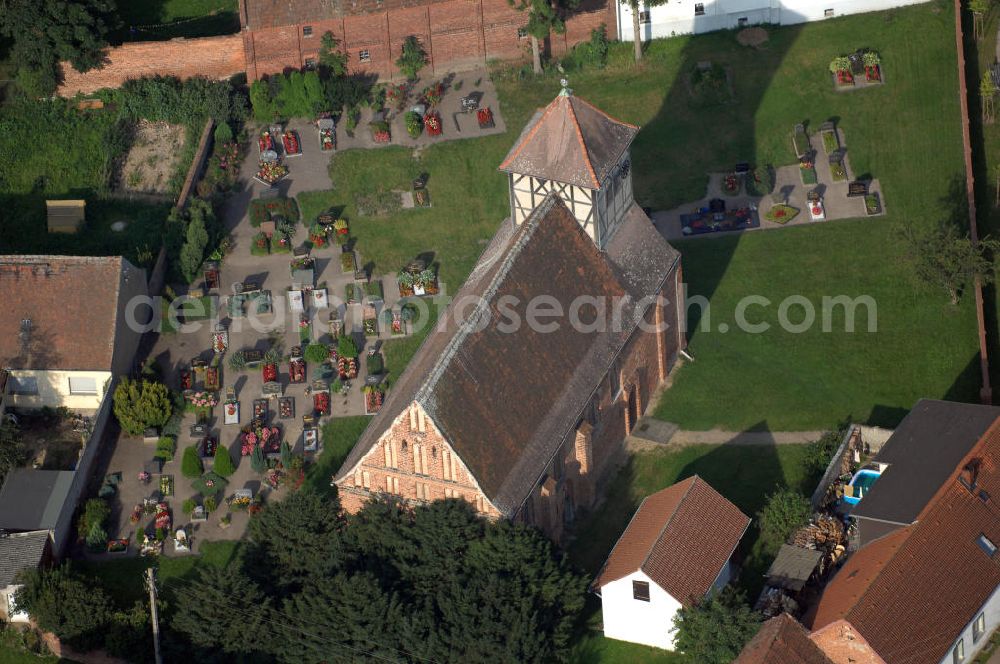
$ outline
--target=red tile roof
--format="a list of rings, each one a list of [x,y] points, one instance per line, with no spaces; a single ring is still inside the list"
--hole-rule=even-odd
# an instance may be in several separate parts
[[[755,636],[744,648],[732,664],[832,664],[832,662],[809,637],[804,627],[787,613],[783,613],[766,622]]]
[[[3,314],[0,318],[0,365],[15,369],[111,370],[123,263],[119,257],[25,256],[0,256],[0,301],[3,305]]]
[[[615,119],[580,98],[566,94],[560,94],[527,125],[521,136],[500,166],[501,171],[533,176],[597,190],[610,171],[615,166],[638,132],[638,127]]]
[[[623,534],[615,546],[593,585],[600,588],[640,569],[669,594],[685,605],[704,596],[711,588],[723,567],[731,556],[750,522],[750,518],[696,475],[647,497],[640,506]]]
[[[976,541],[983,535],[1000,546],[1000,448],[1000,418],[958,466],[912,526],[904,527],[862,548],[849,559],[826,588],[818,605],[807,619],[815,631],[839,619],[848,621],[883,659],[894,664],[936,664],[949,652],[953,643],[1000,584],[1000,555],[989,556]],[[963,468],[974,458],[980,464],[973,492],[958,480]]]

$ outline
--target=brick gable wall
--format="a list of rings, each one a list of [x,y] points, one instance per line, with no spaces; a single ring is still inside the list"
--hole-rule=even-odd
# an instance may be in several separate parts
[[[628,400],[632,394],[637,401],[636,411],[641,417],[656,389],[665,378],[682,343],[676,323],[659,333],[637,329],[620,356],[622,392],[614,399],[610,391],[610,381],[605,377],[597,391],[599,411],[594,428],[584,421],[577,431],[568,432],[566,441],[537,483],[525,505],[513,518],[536,526],[557,541],[563,536],[565,522],[572,520],[565,510],[591,507],[601,487],[625,459],[624,440],[631,425]],[[374,495],[388,491],[414,503],[453,497],[465,498],[484,516],[495,519],[502,516],[480,489],[475,479],[457,456],[458,472],[453,479],[446,479],[445,454],[455,454],[452,447],[418,404],[412,404],[393,423],[353,472],[337,483],[341,501],[347,512],[356,512]],[[652,326],[661,321],[675,321],[679,274],[675,270],[668,278],[662,293],[667,304],[651,306],[644,320]],[[424,445],[426,468],[418,468],[416,445]],[[396,468],[386,467],[386,445],[391,445],[390,460]]]
[[[128,79],[157,75],[178,77],[182,79],[198,75],[216,79],[224,79],[247,70],[243,38],[239,34],[226,36],[191,39],[181,38],[159,42],[135,42],[108,49],[106,63],[103,67],[84,73],[78,72],[66,63],[61,64],[63,82],[57,91],[60,96],[69,97],[78,93],[89,94],[100,89],[118,87]]]
[[[498,518],[501,514],[488,500],[473,477],[430,418],[418,404],[412,404],[393,423],[376,444],[351,473],[337,483],[342,506],[349,512],[355,513],[372,497],[381,493],[390,493],[416,503],[455,497],[465,499],[483,516]],[[387,458],[395,467],[387,466]],[[387,457],[387,445],[390,449]]]

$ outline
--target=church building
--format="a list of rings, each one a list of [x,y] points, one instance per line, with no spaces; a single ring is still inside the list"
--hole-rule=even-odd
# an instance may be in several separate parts
[[[537,525],[557,541],[580,508],[591,507],[602,484],[625,458],[624,441],[669,373],[685,343],[680,254],[666,242],[633,199],[629,148],[639,128],[614,119],[565,89],[548,107],[537,112],[499,168],[508,175],[511,211],[449,307],[408,366],[334,478],[344,508],[355,512],[372,496],[385,492],[415,503],[447,498],[465,498],[481,515]],[[549,312],[544,321],[532,320],[532,310]]]

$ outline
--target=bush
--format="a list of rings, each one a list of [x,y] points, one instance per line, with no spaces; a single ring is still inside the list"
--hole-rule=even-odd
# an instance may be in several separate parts
[[[134,436],[141,435],[148,427],[162,427],[170,418],[172,408],[168,390],[164,384],[142,380],[138,381],[127,378],[123,378],[116,388],[113,397],[113,411],[120,425],[125,432]]]
[[[251,467],[256,473],[260,474],[264,473],[267,467],[266,460],[264,456],[262,447],[258,444],[250,455]]]
[[[423,120],[420,115],[420,114],[414,111],[410,111],[405,114],[405,123],[407,132],[411,138],[415,138],[419,137],[423,130]]]
[[[194,511],[197,506],[197,502],[194,498],[189,498],[182,502],[182,510],[184,514],[190,516]]]
[[[606,67],[609,47],[606,25],[602,23],[599,27],[592,30],[589,41],[578,44],[574,47],[571,53],[563,62],[564,69],[601,69]]]
[[[216,143],[227,143],[233,141],[233,134],[232,130],[227,122],[221,121],[216,127],[214,133],[214,139]]]
[[[343,358],[351,359],[358,357],[358,349],[354,339],[347,335],[343,335],[338,338],[338,355]]]
[[[688,607],[681,607],[673,618],[677,632],[675,647],[694,661],[704,664],[729,664],[738,656],[746,643],[754,636],[760,625],[760,616],[750,608],[742,594],[728,586],[720,592],[712,594]]]
[[[812,513],[809,500],[799,492],[786,487],[778,489],[768,497],[766,504],[757,515],[761,543],[768,551],[776,551],[799,528],[808,523]]]
[[[155,76],[126,81],[121,87],[111,93],[111,101],[115,102],[121,116],[133,120],[146,119],[152,121],[161,121],[196,126],[199,131],[207,118],[212,117],[218,122],[233,122],[238,124],[247,118],[246,99],[227,81],[217,81],[202,77],[189,78],[182,81],[174,77]]]
[[[91,532],[97,527],[103,527],[111,513],[111,509],[106,500],[99,498],[93,498],[86,501],[77,523],[77,529],[80,537],[84,537],[89,539]]]
[[[420,70],[425,66],[427,59],[427,54],[416,36],[411,35],[406,37],[401,49],[401,54],[395,63],[399,69],[410,80],[416,80]]]
[[[195,479],[201,476],[203,469],[203,465],[195,446],[189,446],[185,448],[182,458],[182,462],[181,471],[184,477],[191,479]]]
[[[307,346],[303,354],[304,359],[308,362],[314,364],[319,364],[329,359],[330,355],[328,347],[325,344],[314,343]]]
[[[110,600],[102,589],[89,580],[73,572],[67,564],[50,570],[25,570],[19,577],[20,586],[14,595],[14,602],[18,610],[26,611],[41,629],[52,632],[75,648],[85,651],[101,645],[103,635],[102,631],[112,612]]]
[[[253,109],[254,118],[258,121],[264,123],[273,121],[277,118],[311,118],[323,110],[327,105],[326,89],[317,71],[300,72],[293,71],[286,74],[277,74],[269,76],[267,80],[255,81],[250,88],[250,99]]]
[[[166,462],[173,460],[176,448],[175,441],[172,437],[161,437],[157,443],[156,451],[154,454],[154,458],[158,458]]]
[[[107,532],[100,523],[94,523],[87,534],[86,539],[86,545],[88,550],[95,553],[105,551],[107,542]]]
[[[209,496],[204,499],[204,506],[206,513],[210,513],[214,512],[217,508],[217,499],[213,496]]]
[[[213,471],[224,478],[230,477],[235,471],[235,469],[230,452],[226,447],[220,444],[216,449],[213,466]]]

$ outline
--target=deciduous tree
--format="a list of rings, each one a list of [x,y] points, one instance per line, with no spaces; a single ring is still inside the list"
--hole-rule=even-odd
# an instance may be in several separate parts
[[[411,81],[416,80],[421,69],[426,65],[427,55],[425,50],[417,37],[412,35],[406,37],[402,45],[400,57],[395,62],[400,71]]]
[[[86,650],[101,644],[103,636],[101,632],[111,613],[111,605],[107,596],[101,588],[89,580],[71,571],[67,564],[53,569],[41,571],[32,569],[24,571],[18,580],[22,585],[13,596],[18,611],[26,611],[41,628],[52,632],[75,647]]]
[[[768,496],[767,501],[758,514],[758,524],[762,544],[770,550],[777,550],[789,537],[796,530],[807,523],[811,515],[811,506],[809,500],[799,492],[786,487],[778,489]]]
[[[636,63],[642,59],[642,46],[643,38],[641,24],[641,11],[647,11],[652,12],[653,8],[666,4],[668,0],[622,0],[630,9],[632,16],[632,20],[634,47],[634,56]]]
[[[527,13],[528,17],[528,22],[525,29],[531,41],[532,51],[533,69],[536,74],[542,73],[540,46],[539,40],[545,40],[550,33],[563,34],[565,30],[564,14],[576,8],[580,0],[508,0],[509,4],[517,10]]]
[[[952,304],[957,305],[963,291],[971,285],[977,277],[984,283],[992,283],[995,277],[991,256],[1000,250],[1000,242],[992,238],[982,238],[974,245],[969,234],[958,229],[954,223],[942,222],[928,230],[920,230],[910,225],[902,226],[898,232],[902,237],[905,254],[913,268],[918,279],[930,285],[944,289],[948,294]]]
[[[673,620],[677,629],[676,648],[692,660],[704,664],[729,664],[738,656],[743,647],[759,629],[761,617],[748,606],[742,594],[729,586],[690,606],[679,609]]]

